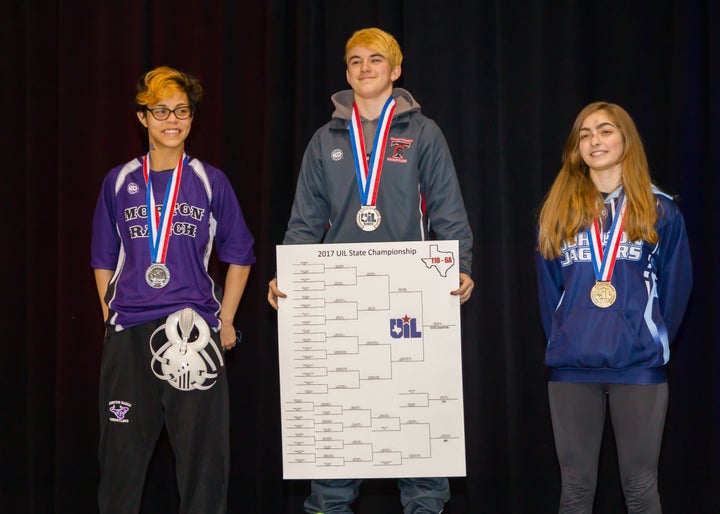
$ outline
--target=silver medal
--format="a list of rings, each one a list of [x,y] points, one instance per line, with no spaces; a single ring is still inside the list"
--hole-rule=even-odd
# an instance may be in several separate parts
[[[373,205],[363,205],[358,212],[356,216],[356,222],[359,228],[360,228],[364,231],[374,231],[380,225],[382,217],[378,209]]]
[[[145,276],[147,284],[152,288],[159,289],[165,287],[169,283],[170,277],[170,273],[168,269],[164,264],[158,263],[153,263],[146,271]]]

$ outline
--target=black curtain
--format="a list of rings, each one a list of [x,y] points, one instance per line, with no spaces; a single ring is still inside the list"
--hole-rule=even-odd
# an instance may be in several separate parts
[[[16,513],[91,513],[96,511],[98,414],[97,391],[103,327],[89,259],[91,217],[103,176],[112,167],[146,151],[133,106],[135,79],[149,68],[167,63],[200,77],[207,92],[189,139],[188,152],[221,167],[231,179],[257,243],[257,258],[237,320],[246,340],[227,357],[232,409],[230,512],[271,514],[300,513],[308,482],[282,480],[276,317],[265,301],[267,282],[274,275],[275,249],[285,230],[302,153],[313,132],[330,118],[330,94],[346,87],[343,58],[345,40],[358,28],[377,25],[397,36],[405,55],[400,85],[408,89],[444,131],[454,157],[475,237],[474,297],[462,308],[467,477],[451,479],[453,496],[446,513],[551,513],[557,510],[559,479],[546,396],[543,336],[539,320],[532,258],[536,211],[559,168],[562,145],[577,113],[588,102],[603,99],[625,106],[639,127],[657,185],[678,197],[686,219],[693,253],[695,286],[683,328],[672,347],[669,408],[660,465],[660,487],[665,513],[717,513],[720,407],[720,357],[717,332],[719,278],[717,270],[719,211],[713,193],[720,188],[720,5],[709,0],[547,1],[320,1],[182,1],[75,2],[28,0],[1,6],[4,202],[2,393],[0,511]],[[148,472],[143,512],[159,514],[178,511],[170,447],[163,436]],[[603,447],[595,512],[617,513],[622,502],[611,430],[607,430]],[[366,481],[355,510],[359,514],[386,514],[401,510],[394,480]]]

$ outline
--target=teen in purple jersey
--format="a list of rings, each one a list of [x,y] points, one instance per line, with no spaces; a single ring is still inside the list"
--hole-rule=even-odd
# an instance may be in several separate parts
[[[147,466],[164,424],[174,450],[182,513],[226,513],[229,464],[229,405],[223,353],[236,345],[239,333],[233,324],[254,258],[252,237],[246,225],[233,188],[222,171],[185,153],[185,144],[203,91],[198,79],[169,67],[159,67],[141,76],[136,97],[137,116],[148,135],[149,153],[111,169],[104,179],[93,219],[91,258],[106,329],[100,377],[100,481],[98,497],[101,514],[139,512]],[[224,287],[219,287],[208,273],[209,258],[214,249],[219,260],[228,264]]]
[[[670,357],[670,346],[683,318],[692,285],[691,259],[683,216],[672,198],[653,187],[643,146],[632,118],[618,105],[597,101],[585,107],[577,117],[563,151],[563,165],[542,206],[539,222],[537,269],[540,310],[547,341],[545,361],[549,369],[549,402],[562,483],[559,513],[592,513],[596,486],[598,459],[606,414],[609,407],[616,443],[620,474],[628,513],[654,514],[662,512],[657,485],[659,456],[668,400],[665,366]]]

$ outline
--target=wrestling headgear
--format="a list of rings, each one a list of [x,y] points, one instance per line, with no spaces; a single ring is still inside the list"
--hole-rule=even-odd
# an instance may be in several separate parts
[[[168,316],[166,323],[155,330],[150,339],[150,349],[152,353],[151,369],[158,378],[168,381],[175,388],[184,391],[193,389],[206,390],[213,386],[224,364],[222,355],[210,334],[210,330],[206,321],[191,308],[185,308]],[[157,346],[154,341],[163,328],[166,339]],[[208,348],[213,350],[208,353]]]

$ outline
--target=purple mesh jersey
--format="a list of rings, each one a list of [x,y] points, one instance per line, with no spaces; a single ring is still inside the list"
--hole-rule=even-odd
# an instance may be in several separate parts
[[[192,307],[213,327],[217,327],[220,302],[214,283],[207,270],[213,244],[218,260],[229,264],[250,265],[255,262],[253,248],[254,240],[246,224],[232,186],[223,171],[189,156],[184,167],[171,225],[165,263],[170,273],[169,283],[163,288],[153,288],[146,282],[145,273],[151,264],[145,184],[141,157],[112,169],[105,177],[95,210],[92,229],[91,268],[115,270],[106,297],[110,311],[110,323],[120,329],[164,317],[184,307]],[[153,192],[157,206],[161,206],[172,171],[152,172]]]

